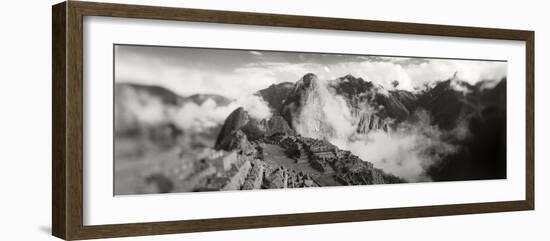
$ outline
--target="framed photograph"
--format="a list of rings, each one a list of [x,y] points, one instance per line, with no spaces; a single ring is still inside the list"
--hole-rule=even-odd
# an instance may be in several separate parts
[[[362,221],[527,210],[534,210],[534,32],[530,31],[317,17],[68,1],[53,6],[53,136],[52,225],[53,235],[69,240]]]

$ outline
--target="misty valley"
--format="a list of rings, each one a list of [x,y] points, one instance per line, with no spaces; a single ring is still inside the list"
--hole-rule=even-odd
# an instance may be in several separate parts
[[[399,78],[385,78],[387,84],[380,84],[368,75],[344,74],[334,78],[326,78],[327,69],[323,72],[315,68],[305,68],[316,71],[301,72],[299,78],[263,82],[258,79],[249,95],[232,95],[202,91],[190,94],[184,94],[163,84],[135,82],[128,78],[115,81],[114,96],[114,159],[115,195],[161,193],[318,187],[335,186],[502,179],[506,178],[506,76],[484,76],[475,82],[467,81],[463,70],[451,70],[412,87]],[[422,66],[423,63],[409,62],[399,66]],[[250,58],[261,58],[266,56],[249,52]],[[246,88],[235,83],[233,89]],[[322,63],[326,67],[334,63]],[[185,87],[186,83],[183,79],[181,85]]]

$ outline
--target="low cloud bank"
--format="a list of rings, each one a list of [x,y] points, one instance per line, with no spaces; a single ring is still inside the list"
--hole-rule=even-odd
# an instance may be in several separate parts
[[[349,150],[363,160],[373,163],[376,167],[405,179],[410,182],[429,181],[430,177],[426,175],[426,170],[432,165],[436,164],[444,157],[457,151],[457,147],[445,141],[446,137],[455,133],[443,131],[431,124],[431,118],[427,111],[418,111],[413,114],[410,121],[399,124],[392,130],[387,132],[382,129],[375,129],[364,134],[360,134],[356,132],[360,117],[364,115],[376,115],[375,109],[368,106],[358,111],[352,111],[343,98],[327,87],[326,81],[318,81],[313,90],[306,98],[305,104],[292,124],[298,133],[304,136],[328,140],[342,149]],[[455,130],[466,137],[467,133],[462,133],[463,129]],[[386,120],[389,124],[392,120]]]
[[[172,123],[184,131],[199,132],[222,124],[232,111],[242,106],[253,117],[259,119],[269,118],[271,115],[270,107],[259,96],[250,95],[234,100],[227,105],[219,105],[212,99],[208,99],[201,104],[190,102],[185,103],[179,106],[168,105],[164,103],[157,97],[144,92],[130,90],[126,90],[126,93],[117,97],[115,111],[116,118],[115,129],[121,130],[128,127],[144,124],[151,126],[166,123]]]
[[[364,135],[356,135],[341,148],[347,148],[360,157],[365,161],[372,162],[375,166],[412,182],[431,181],[430,177],[426,174],[426,170],[431,166],[437,164],[446,156],[455,153],[459,147],[445,141],[445,137],[449,134],[430,124],[430,117],[428,113],[424,111],[419,111],[414,113],[415,121],[401,124],[392,132],[386,132],[379,130],[374,131]]]
[[[252,51],[242,51],[241,55],[254,56],[254,58],[238,59],[229,59],[225,62],[220,63],[211,61],[229,58],[226,52],[212,52],[212,50],[204,50],[204,57],[195,49],[190,49],[194,54],[194,59],[190,60],[188,55],[172,56],[172,60],[156,55],[154,51],[136,54],[115,54],[116,61],[115,76],[116,81],[129,81],[142,84],[162,86],[172,90],[181,95],[190,95],[196,93],[209,93],[218,94],[231,98],[239,98],[264,88],[272,84],[298,79],[305,73],[315,73],[322,79],[333,79],[350,74],[357,76],[366,77],[376,85],[380,85],[389,90],[394,89],[392,82],[397,80],[400,84],[395,88],[411,91],[415,90],[433,82],[446,79],[456,73],[458,78],[471,84],[490,79],[500,79],[507,75],[507,62],[460,60],[398,57],[346,56],[333,55]],[[293,59],[301,59],[300,62],[290,61]],[[239,53],[238,49],[232,53]]]

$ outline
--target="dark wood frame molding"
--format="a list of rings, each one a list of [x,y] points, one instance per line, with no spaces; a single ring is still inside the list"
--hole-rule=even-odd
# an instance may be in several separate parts
[[[205,10],[102,3],[69,1],[52,6],[52,12],[52,93],[53,115],[52,126],[52,232],[54,236],[68,240],[163,234],[239,229],[362,221],[482,213],[528,210],[534,210],[534,35],[533,31],[424,24],[349,19],[239,12]],[[100,225],[91,226],[83,225],[83,64],[83,16],[100,16],[221,23],[272,26],[393,33],[525,41],[526,45],[526,153],[526,199],[522,200],[482,203],[428,206],[308,213],[243,217],[126,224]]]

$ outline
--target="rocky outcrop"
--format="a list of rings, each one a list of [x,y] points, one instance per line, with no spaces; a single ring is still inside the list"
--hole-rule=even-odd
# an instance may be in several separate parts
[[[373,90],[374,85],[370,81],[366,81],[362,78],[358,78],[350,74],[331,81],[330,86],[335,89],[336,93],[345,97],[348,99],[355,97]]]
[[[396,99],[403,104],[403,105],[409,112],[416,108],[418,99],[418,96],[413,93],[409,91],[403,90],[394,90],[389,92]]]
[[[289,135],[294,135],[296,134],[294,130],[290,127],[287,121],[281,116],[277,115],[278,116],[274,116],[267,121],[266,126],[266,136],[271,136],[276,134]]]
[[[330,86],[334,89],[336,93],[344,97],[350,106],[351,108],[362,109],[366,106],[374,107],[378,110],[376,114],[382,119],[387,117],[394,118],[401,120],[405,119],[409,114],[414,105],[416,99],[413,93],[404,90],[388,91],[381,86],[375,85],[370,81],[366,81],[362,78],[358,78],[349,74],[330,82]]]
[[[239,130],[233,132],[229,135],[223,138],[223,141],[216,146],[217,149],[226,151],[239,150],[246,154],[250,154],[254,152],[254,148],[249,142],[247,136],[243,131]]]
[[[375,106],[380,106],[384,107],[377,113],[382,117],[387,117],[395,119],[398,121],[403,121],[409,116],[410,112],[404,104],[390,92],[383,93],[376,93],[375,97],[373,103],[374,101]]]
[[[248,174],[246,178],[244,183],[241,188],[243,190],[249,190],[260,189],[261,187],[264,175],[264,165],[261,160],[254,160],[252,163],[252,168]]]
[[[379,116],[375,114],[371,114],[367,112],[363,112],[360,117],[357,125],[356,132],[360,134],[366,134],[370,132],[371,131],[382,130],[386,132],[388,132],[390,128],[389,126],[391,123],[389,119],[383,119]]]
[[[247,112],[241,107],[231,113],[224,123],[216,142],[215,148],[219,150],[226,150],[226,151],[243,148],[248,149],[250,145],[249,141],[257,141],[262,139],[267,136],[271,136],[276,134],[283,135],[296,135],[295,131],[289,126],[285,119],[280,116],[274,116],[267,120],[259,121],[249,116]]]
[[[262,188],[267,189],[277,189],[286,188],[287,186],[288,175],[285,171],[284,168],[278,168],[276,169],[270,173],[266,174],[262,184]]]
[[[296,82],[292,91],[288,95],[283,104],[281,108],[281,114],[286,121],[292,125],[293,123],[293,119],[296,119],[302,109],[303,105],[307,104],[307,100],[317,87],[319,83],[317,82],[319,81],[316,75],[312,73],[308,73]]]
[[[285,82],[277,84],[273,84],[267,88],[261,90],[256,93],[256,95],[260,96],[268,103],[272,110],[276,113],[280,113],[282,107],[284,102],[287,98],[289,94],[295,87],[294,83],[288,82]]]
[[[237,190],[241,189],[242,185],[244,184],[248,174],[251,168],[251,164],[250,161],[245,161],[241,166],[237,168],[234,174],[230,178],[229,176],[229,181],[223,186],[222,190]]]
[[[244,133],[238,134],[235,133],[248,123],[250,119],[250,117],[246,111],[241,107],[239,107],[230,114],[226,119],[219,134],[215,144],[215,149],[222,149],[227,150],[230,146],[234,146],[230,143],[235,143],[235,137],[241,139]]]
[[[262,139],[266,136],[270,136],[275,134],[292,135],[296,133],[281,116],[275,116],[269,119],[259,121],[249,116],[249,114],[241,107],[239,107],[229,115],[229,116],[225,121],[216,142],[215,149],[221,149],[228,150],[229,146],[235,146],[231,143],[241,142],[234,139],[236,138],[241,139],[243,135],[249,141],[253,142]]]

